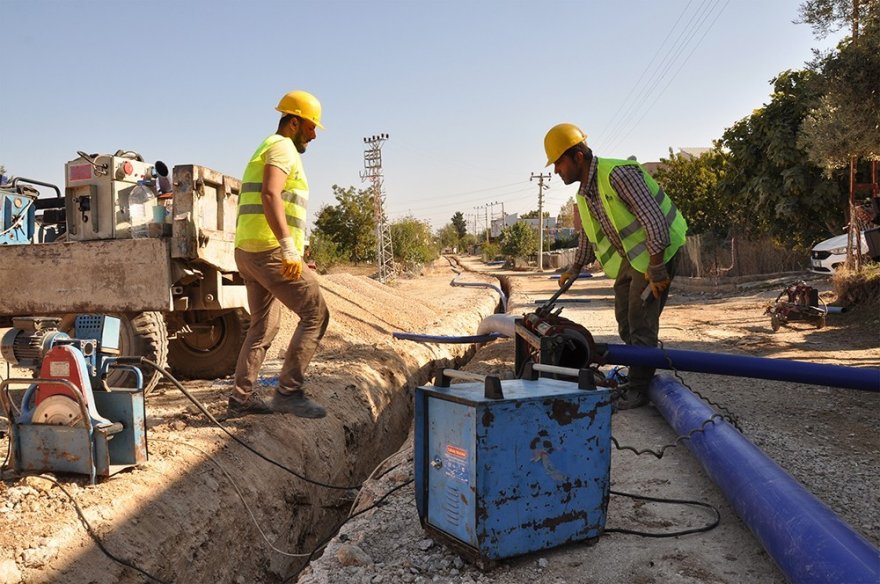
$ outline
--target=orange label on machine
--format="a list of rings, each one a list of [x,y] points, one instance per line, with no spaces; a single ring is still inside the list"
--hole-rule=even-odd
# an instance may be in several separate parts
[[[459,447],[451,445],[447,445],[446,450],[447,455],[462,459],[467,459],[467,451]]]

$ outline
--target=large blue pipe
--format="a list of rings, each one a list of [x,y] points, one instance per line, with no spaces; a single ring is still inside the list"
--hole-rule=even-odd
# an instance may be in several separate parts
[[[880,582],[880,551],[861,536],[766,455],[724,420],[717,419],[701,432],[696,432],[685,443],[783,572],[788,580],[795,583],[850,584]],[[649,397],[678,435],[687,435],[716,413],[669,375],[657,375],[649,386]]]
[[[880,391],[880,369],[869,369],[810,363],[788,360],[692,351],[609,344],[604,346],[607,350],[605,357],[607,363],[617,365],[639,365],[662,369],[720,374],[734,376],[787,381],[869,391]]]

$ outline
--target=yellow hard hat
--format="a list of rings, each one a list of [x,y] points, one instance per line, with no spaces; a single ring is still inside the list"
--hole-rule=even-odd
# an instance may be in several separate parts
[[[296,90],[285,94],[281,99],[276,110],[282,113],[295,115],[304,119],[310,120],[318,127],[322,129],[324,128],[321,122],[321,104],[314,95],[304,91]]]
[[[574,125],[569,123],[561,123],[551,128],[547,133],[544,139],[544,146],[547,157],[547,162],[545,166],[549,166],[553,164],[571,147],[581,142],[586,140],[587,136],[581,129]]]

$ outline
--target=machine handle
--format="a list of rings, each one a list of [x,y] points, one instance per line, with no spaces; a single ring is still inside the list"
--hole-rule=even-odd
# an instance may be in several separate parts
[[[443,369],[437,380],[436,385],[440,387],[449,387],[449,383],[450,379],[458,379],[484,382],[484,397],[488,399],[504,399],[500,378],[496,376],[484,375],[448,368]]]
[[[59,187],[53,184],[48,183],[36,180],[26,178],[22,177],[14,177],[10,182],[10,186],[14,188],[18,182],[22,182],[35,185],[43,186],[51,188],[55,190],[59,199],[61,198],[61,193]]]

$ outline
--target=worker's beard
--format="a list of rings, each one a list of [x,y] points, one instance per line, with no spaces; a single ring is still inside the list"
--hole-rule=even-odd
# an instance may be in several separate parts
[[[295,135],[291,137],[292,142],[294,143],[295,147],[300,154],[304,153],[307,148],[307,142],[305,141],[301,132],[297,131]]]

